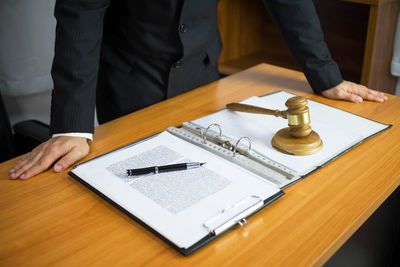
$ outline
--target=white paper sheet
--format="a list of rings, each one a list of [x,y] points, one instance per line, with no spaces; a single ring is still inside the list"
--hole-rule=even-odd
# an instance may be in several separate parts
[[[222,130],[222,134],[235,139],[245,136],[249,137],[252,141],[252,148],[259,153],[292,169],[301,174],[305,174],[335,157],[347,149],[358,143],[370,135],[380,131],[387,126],[332,107],[319,103],[310,100],[308,105],[310,110],[311,126],[320,136],[323,142],[323,149],[314,155],[302,156],[295,156],[282,153],[272,147],[271,141],[276,132],[281,129],[287,127],[287,120],[269,115],[265,115],[231,111],[227,109],[218,112],[192,121],[196,125],[206,128],[211,124],[215,123],[220,125]],[[241,102],[243,103],[272,109],[287,110],[284,104],[288,98],[295,96],[283,91],[262,97],[251,97]]]
[[[204,222],[217,215],[225,208],[232,205],[250,195],[255,195],[265,199],[277,194],[280,190],[263,179],[217,156],[168,133],[164,132],[157,136],[132,146],[107,154],[76,167],[72,172],[148,225],[179,247],[188,248],[210,232],[203,226]],[[125,176],[125,168],[138,168],[180,162],[194,162],[208,162],[200,168],[132,178]]]

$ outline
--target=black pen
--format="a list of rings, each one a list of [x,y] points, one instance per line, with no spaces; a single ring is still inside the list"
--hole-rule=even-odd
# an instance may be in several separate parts
[[[132,176],[150,174],[155,174],[159,173],[175,171],[184,170],[195,168],[197,168],[205,164],[206,162],[201,163],[199,162],[190,162],[188,163],[182,163],[167,165],[159,166],[155,166],[143,168],[133,169],[129,169],[127,170],[127,174],[128,176]]]

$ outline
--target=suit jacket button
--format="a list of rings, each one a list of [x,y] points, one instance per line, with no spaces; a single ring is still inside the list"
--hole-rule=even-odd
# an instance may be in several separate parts
[[[173,68],[178,69],[181,67],[182,63],[183,62],[179,60],[173,64]]]
[[[181,33],[183,33],[187,32],[187,26],[185,24],[181,24],[179,27],[180,34]]]

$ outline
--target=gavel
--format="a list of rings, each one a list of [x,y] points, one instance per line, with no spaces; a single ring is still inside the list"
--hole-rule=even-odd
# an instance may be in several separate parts
[[[288,119],[288,123],[290,130],[290,134],[295,137],[303,137],[309,135],[312,131],[310,124],[309,108],[307,107],[308,101],[302,97],[297,96],[288,99],[285,104],[289,108],[284,111],[268,109],[239,103],[232,103],[225,105],[230,109],[234,111],[238,111],[250,113],[263,114],[268,115],[272,115],[286,119]]]
[[[298,96],[287,99],[285,104],[288,109],[283,111],[279,110],[273,110],[250,105],[238,103],[230,103],[225,106],[231,110],[250,113],[272,115],[283,118],[288,120],[288,128],[285,128],[278,131],[271,141],[272,145],[278,150],[287,153],[297,155],[309,155],[318,152],[322,147],[322,142],[318,134],[314,131],[312,129],[310,125],[310,120],[309,109],[307,106],[308,102],[306,98]]]

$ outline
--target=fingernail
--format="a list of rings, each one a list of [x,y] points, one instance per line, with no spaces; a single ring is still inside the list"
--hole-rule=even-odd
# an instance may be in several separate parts
[[[59,172],[63,170],[62,166],[57,164],[57,165],[54,166],[54,170],[57,172]]]
[[[10,179],[16,179],[16,175],[17,174],[13,173],[9,175],[10,177]]]
[[[15,171],[15,169],[13,168],[9,170],[9,174],[13,174]]]
[[[363,101],[364,100],[360,97],[357,97],[356,99],[356,103],[359,103]]]
[[[26,173],[23,173],[22,176],[21,174],[19,178],[21,179],[25,179],[26,175]]]

